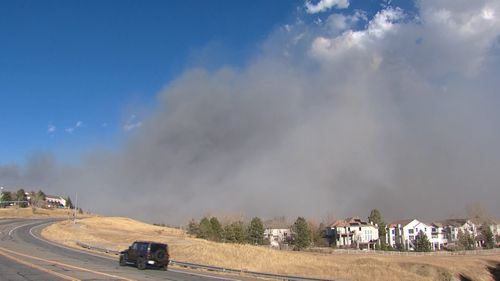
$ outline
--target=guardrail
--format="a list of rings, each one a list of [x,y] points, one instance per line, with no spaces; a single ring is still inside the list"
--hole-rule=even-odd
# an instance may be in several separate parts
[[[171,259],[170,263],[183,267],[187,268],[198,269],[202,269],[212,271],[230,273],[243,274],[270,278],[283,280],[298,281],[335,281],[331,279],[326,279],[303,277],[286,275],[278,274],[249,271],[241,269],[235,269],[213,266],[172,260]],[[118,255],[119,252],[111,249],[103,248],[80,242],[76,242],[77,245],[84,248],[101,252],[113,254]],[[337,280],[338,281],[342,280]]]

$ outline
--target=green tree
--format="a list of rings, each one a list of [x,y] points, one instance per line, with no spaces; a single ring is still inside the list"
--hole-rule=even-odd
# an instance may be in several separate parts
[[[368,218],[370,222],[374,222],[373,223],[378,225],[378,231],[380,244],[379,248],[382,249],[386,249],[386,237],[387,233],[386,228],[386,224],[383,219],[381,213],[378,209],[373,209],[370,214]]]
[[[470,232],[465,232],[460,229],[459,228],[458,237],[458,245],[459,249],[464,250],[471,250],[475,249],[475,241],[473,235],[468,233]]]
[[[429,252],[432,250],[432,246],[426,234],[422,231],[420,231],[416,237],[415,247],[415,251],[418,252]]]
[[[265,244],[264,243],[264,227],[261,219],[257,217],[254,217],[251,221],[247,231],[247,241],[252,244],[261,245]]]
[[[305,218],[299,216],[292,227],[293,242],[294,246],[294,250],[301,250],[310,246],[311,244],[311,232],[309,228],[308,224]]]
[[[222,240],[225,242],[231,243],[235,243],[235,238],[234,229],[232,224],[229,224],[224,226],[223,231]]]
[[[199,226],[199,230],[197,234],[197,238],[207,239],[211,239],[209,238],[212,237],[212,226],[209,219],[206,217],[204,217],[200,222]]]
[[[488,249],[493,249],[495,245],[495,240],[493,234],[489,225],[484,225],[481,232],[485,242],[485,247]]]
[[[211,228],[212,230],[211,235],[209,238],[210,240],[215,241],[221,241],[222,237],[223,229],[219,221],[216,217],[212,217],[210,220]]]
[[[74,207],[70,197],[68,196],[66,200],[66,202],[65,207],[70,209],[74,209]]]
[[[19,206],[23,208],[27,207],[27,202],[26,204],[27,198],[24,189],[19,189],[16,193],[16,201],[19,201]]]
[[[234,235],[235,243],[244,243],[245,241],[246,236],[245,227],[244,223],[240,221],[236,222],[231,223],[233,231]]]
[[[192,220],[188,223],[187,232],[188,234],[196,236],[198,235],[199,228],[199,224],[193,219],[190,219]]]
[[[1,195],[0,196],[1,197],[0,200],[1,206],[2,208],[9,205],[9,203],[4,203],[7,201],[12,201],[12,197],[10,192],[6,191],[2,191]]]

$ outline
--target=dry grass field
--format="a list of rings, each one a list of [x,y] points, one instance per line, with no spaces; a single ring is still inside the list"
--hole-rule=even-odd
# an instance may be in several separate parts
[[[172,258],[177,260],[219,266],[265,272],[324,278],[351,280],[460,280],[460,274],[474,280],[494,280],[487,267],[500,265],[500,255],[480,256],[419,257],[393,256],[373,256],[368,254],[348,255],[282,251],[274,250],[264,247],[216,243],[190,237],[181,230],[151,225],[126,218],[95,217],[80,220],[76,225],[67,221],[52,225],[43,230],[42,235],[49,239],[58,241],[68,245],[77,247],[75,243],[77,241],[116,250],[126,249],[135,240],[150,240],[169,243]]]
[[[50,209],[36,208],[35,210],[31,208],[22,208],[10,207],[8,208],[0,208],[0,218],[60,218],[65,218],[72,217],[74,211],[66,209]],[[90,217],[90,215],[86,214],[78,214],[78,217]]]

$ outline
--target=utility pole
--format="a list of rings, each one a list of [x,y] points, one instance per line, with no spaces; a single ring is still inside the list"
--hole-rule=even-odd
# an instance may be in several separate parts
[[[76,196],[74,210],[74,219],[73,223],[76,224],[77,209],[78,207],[78,195],[76,191]]]

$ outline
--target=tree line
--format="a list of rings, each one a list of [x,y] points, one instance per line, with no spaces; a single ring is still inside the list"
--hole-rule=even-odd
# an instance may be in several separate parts
[[[193,219],[189,223],[187,227],[187,233],[198,238],[218,242],[244,244],[261,245],[266,245],[271,242],[264,238],[265,228],[263,222],[259,217],[255,217],[248,223],[239,220],[227,223],[223,226],[217,217],[203,217],[199,222]],[[284,242],[292,246],[294,250],[300,250],[312,246],[321,246],[328,245],[326,238],[326,230],[323,223],[316,227],[314,223],[308,221],[302,217],[298,217],[294,223],[289,227],[291,232]]]
[[[41,190],[35,192],[31,192],[29,200],[24,189],[21,188],[15,192],[3,191],[0,195],[0,207],[4,208],[12,203],[16,203],[18,207],[23,208],[30,206],[34,208],[40,207],[44,207],[46,202],[46,194]],[[64,207],[72,209],[74,208],[73,204],[69,196],[65,199],[66,203]]]

